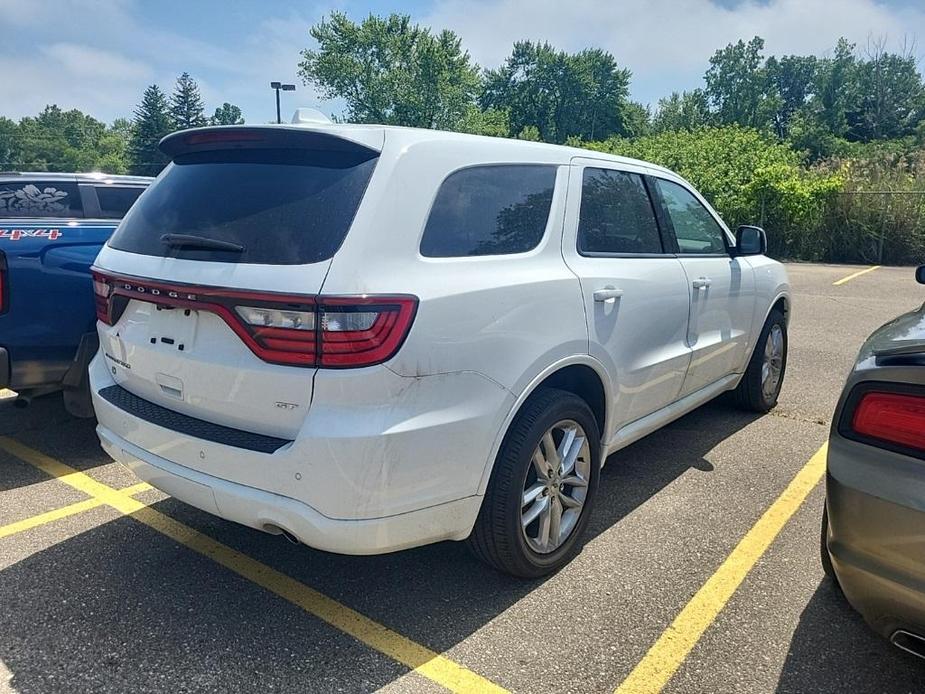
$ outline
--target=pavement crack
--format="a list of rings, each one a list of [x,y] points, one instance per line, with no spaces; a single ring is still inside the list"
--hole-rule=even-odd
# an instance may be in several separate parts
[[[824,426],[830,426],[830,421],[824,418],[816,418],[806,417],[801,415],[778,411],[779,410],[772,410],[769,414],[773,416],[792,421],[796,421],[809,424]]]

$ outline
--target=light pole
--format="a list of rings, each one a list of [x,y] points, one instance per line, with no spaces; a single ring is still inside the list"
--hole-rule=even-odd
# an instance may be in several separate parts
[[[276,105],[277,123],[281,124],[280,103],[280,91],[295,91],[295,84],[284,84],[278,81],[274,81],[270,83],[271,88],[275,90],[276,94]]]

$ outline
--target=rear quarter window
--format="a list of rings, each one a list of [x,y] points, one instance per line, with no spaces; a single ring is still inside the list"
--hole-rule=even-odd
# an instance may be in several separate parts
[[[420,247],[421,254],[426,257],[462,257],[520,253],[530,251],[538,245],[546,229],[555,183],[557,167],[553,165],[487,165],[467,168],[452,173],[443,182],[437,194],[425,227]]]
[[[121,219],[127,212],[143,191],[142,187],[131,187],[106,185],[95,187],[100,207],[101,217],[109,219]]]
[[[77,183],[63,181],[29,181],[0,182],[0,218],[71,218],[84,216]]]
[[[109,243],[112,248],[147,255],[219,262],[281,265],[314,263],[330,259],[343,242],[364,194],[377,158],[368,152],[295,149],[254,149],[250,150],[222,150],[179,155],[130,210]],[[167,244],[164,235],[194,236],[243,247],[236,251]]]

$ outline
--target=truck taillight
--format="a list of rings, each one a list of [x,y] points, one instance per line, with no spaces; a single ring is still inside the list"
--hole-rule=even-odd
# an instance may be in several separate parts
[[[851,431],[863,439],[870,439],[899,447],[925,451],[925,397],[915,394],[892,392],[867,391],[862,394],[855,407],[851,420]]]
[[[98,318],[106,324],[114,325],[129,299],[216,313],[258,357],[268,362],[296,366],[339,368],[359,367],[382,363],[395,355],[409,332],[418,304],[417,297],[404,295],[325,296],[287,295],[211,287],[170,285],[127,277],[117,277],[95,271],[93,276]]]
[[[8,272],[6,257],[4,253],[0,250],[0,315],[7,311],[9,303],[9,295]]]

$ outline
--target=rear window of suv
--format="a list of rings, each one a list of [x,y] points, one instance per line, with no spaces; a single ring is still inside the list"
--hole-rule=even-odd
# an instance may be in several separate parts
[[[534,249],[543,237],[549,216],[557,169],[551,165],[512,164],[476,166],[454,172],[445,179],[438,192],[426,225],[420,247],[421,254],[426,257],[458,257],[521,253]]]
[[[158,180],[134,204],[109,243],[115,249],[147,255],[222,262],[286,265],[315,263],[332,258],[344,239],[361,201],[377,159],[369,152],[292,149],[256,149],[202,152],[179,155]],[[228,250],[166,243],[162,237],[169,234],[197,237],[240,245],[244,250]]]

